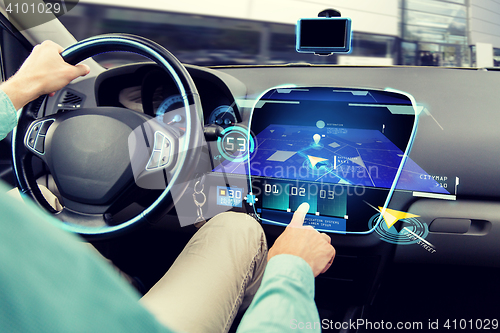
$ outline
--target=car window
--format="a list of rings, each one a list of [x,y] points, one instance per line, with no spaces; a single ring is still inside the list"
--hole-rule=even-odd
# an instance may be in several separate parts
[[[487,5],[461,0],[385,0],[377,4],[358,1],[347,4],[340,1],[329,3],[331,7],[339,9],[343,15],[353,19],[353,45],[351,54],[320,57],[308,54],[300,54],[295,51],[295,24],[298,18],[315,16],[324,7],[305,1],[298,1],[285,11],[281,11],[278,3],[267,3],[243,4],[220,0],[202,8],[184,3],[174,3],[150,1],[135,2],[125,1],[119,2],[102,0],[81,3],[60,18],[62,22],[79,40],[102,33],[117,32],[139,34],[160,43],[185,63],[200,65],[264,65],[295,63],[357,65],[396,65],[458,67],[491,67],[500,66],[500,46],[496,43],[500,37],[497,32],[498,15],[493,2]],[[109,67],[133,61],[129,56],[106,55],[98,57],[99,61]],[[484,53],[486,61],[482,61]]]
[[[81,3],[59,19],[78,40],[104,33],[118,32],[142,35],[163,45],[184,63],[199,65],[267,65],[295,63],[354,65],[402,65],[456,67],[469,67],[477,65],[475,58],[476,49],[474,40],[483,41],[473,25],[476,11],[472,11],[471,25],[466,21],[471,6],[463,1],[419,0],[386,0],[382,6],[371,5],[366,9],[358,3],[347,6],[341,2],[332,4],[342,11],[343,16],[351,17],[353,21],[353,44],[351,54],[321,57],[310,54],[300,54],[295,51],[295,22],[301,17],[316,17],[319,7],[305,2],[296,2],[288,14],[273,10],[273,4],[265,8],[256,4],[243,12],[240,4],[231,12],[226,1],[213,2],[214,11],[206,12],[186,5],[162,4],[146,1],[140,4],[127,1],[118,4],[108,1],[94,1],[90,3]],[[130,62],[136,58],[116,54],[99,56],[98,61],[108,67]],[[493,48],[493,52],[500,55],[500,49]]]
[[[16,32],[15,28],[10,25],[3,15],[0,15],[0,52],[1,57],[0,61],[1,73],[1,79],[3,81],[13,75],[18,69],[27,57],[31,50],[31,46],[22,35]]]
[[[29,43],[19,35],[15,35],[14,29],[10,30],[9,23],[1,14],[0,16],[0,78],[2,82],[14,74],[24,61],[29,54],[30,50]],[[14,185],[13,173],[11,172],[11,164],[12,156],[10,146],[10,135],[5,139],[0,142],[0,178],[10,184]]]

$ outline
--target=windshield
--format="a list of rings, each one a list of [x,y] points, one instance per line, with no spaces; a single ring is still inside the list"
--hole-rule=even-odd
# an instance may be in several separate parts
[[[82,0],[71,11],[60,17],[61,21],[78,40],[104,33],[118,32],[142,35],[163,45],[184,63],[207,66],[228,65],[269,65],[295,63],[383,66],[393,65],[459,67],[492,67],[500,65],[500,4],[494,3],[487,6],[492,8],[476,7],[475,2],[463,0],[424,0],[332,1],[322,4],[305,0],[267,1],[248,0],[244,1],[224,0],[206,2],[201,0],[183,1],[163,1],[145,0],[138,2],[129,0],[115,1]],[[298,19],[317,16],[327,6],[332,7],[353,20],[352,53],[327,56],[297,53],[295,49],[295,25]],[[133,55],[107,54],[95,58],[107,68],[138,60]]]

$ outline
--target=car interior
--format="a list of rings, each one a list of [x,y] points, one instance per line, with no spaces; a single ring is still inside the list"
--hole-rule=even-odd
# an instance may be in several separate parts
[[[128,275],[139,278],[147,291],[159,280],[200,225],[219,213],[236,210],[260,221],[270,247],[289,222],[294,210],[305,200],[311,205],[305,223],[329,235],[337,253],[330,269],[316,278],[315,299],[321,319],[329,323],[356,321],[406,323],[411,330],[428,329],[431,322],[440,321],[440,330],[477,331],[479,319],[482,329],[497,329],[500,304],[500,171],[498,114],[500,75],[494,68],[453,68],[422,66],[360,66],[296,63],[272,65],[194,65],[180,62],[168,47],[126,30],[78,41],[57,18],[27,29],[2,7],[1,69],[3,81],[14,74],[35,45],[48,38],[64,47],[63,57],[72,64],[83,61],[91,67],[90,75],[78,79],[52,96],[33,101],[20,112],[18,129],[0,143],[0,178],[60,220],[62,228],[79,234]],[[107,69],[96,60],[103,56],[114,56],[116,51],[134,55],[127,62]],[[367,326],[357,329],[325,324],[324,332],[366,332],[378,330]],[[234,332],[243,314],[239,314],[230,331]],[[48,203],[55,197],[59,205]]]

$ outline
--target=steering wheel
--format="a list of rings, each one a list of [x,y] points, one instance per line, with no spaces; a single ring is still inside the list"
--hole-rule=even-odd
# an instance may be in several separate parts
[[[40,108],[47,95],[40,97],[23,108],[13,135],[13,165],[20,191],[60,220],[63,228],[89,239],[114,237],[146,221],[155,222],[173,207],[174,201],[184,193],[194,172],[193,168],[198,162],[202,136],[203,113],[197,89],[187,70],[173,55],[160,45],[143,37],[121,34],[109,34],[90,38],[77,43],[64,50],[61,55],[69,63],[74,65],[97,54],[116,51],[133,52],[144,56],[157,63],[173,80],[182,97],[184,114],[176,118],[181,119],[183,127],[165,124],[147,115],[120,107],[94,107],[54,114],[38,119]],[[149,185],[162,189],[158,197],[149,201],[147,206],[143,211],[119,224],[115,222],[110,211],[121,201],[126,201]],[[56,211],[48,204],[37,185],[32,164],[34,156],[43,160],[54,179],[64,203],[63,211]]]

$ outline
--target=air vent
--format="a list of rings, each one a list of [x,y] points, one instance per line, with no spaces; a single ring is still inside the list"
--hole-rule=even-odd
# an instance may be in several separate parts
[[[82,98],[70,92],[66,92],[62,103],[65,104],[70,104],[68,103],[75,104],[79,104],[82,102]]]
[[[61,94],[61,96],[57,105],[58,109],[58,112],[64,112],[72,110],[75,110],[81,107],[83,103],[84,99],[84,95],[81,94],[73,90],[67,89]]]

